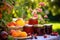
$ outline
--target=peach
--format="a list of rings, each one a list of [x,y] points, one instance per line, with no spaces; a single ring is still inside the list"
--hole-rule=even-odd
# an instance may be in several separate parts
[[[20,37],[27,37],[27,33],[25,32],[21,32]]]

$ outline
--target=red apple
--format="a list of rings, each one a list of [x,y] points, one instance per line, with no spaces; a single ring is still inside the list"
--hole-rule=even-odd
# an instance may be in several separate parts
[[[6,25],[9,27],[16,26],[16,23],[14,22],[10,22]]]

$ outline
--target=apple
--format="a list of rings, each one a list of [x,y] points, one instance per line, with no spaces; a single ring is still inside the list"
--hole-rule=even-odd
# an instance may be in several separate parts
[[[14,22],[9,22],[7,25],[8,27],[12,27],[16,26],[16,23]]]

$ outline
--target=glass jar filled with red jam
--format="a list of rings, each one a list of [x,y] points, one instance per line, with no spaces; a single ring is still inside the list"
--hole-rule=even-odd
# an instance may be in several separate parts
[[[33,25],[27,25],[29,24],[25,25],[23,28],[23,32],[24,31],[28,34],[33,34]]]
[[[45,30],[46,35],[47,34],[51,34],[52,32],[52,24],[44,24]]]
[[[33,17],[34,18],[30,18],[29,20],[29,24],[32,25],[38,24],[38,19]]]
[[[43,25],[34,25],[34,34],[38,34],[36,35],[40,36],[45,34],[45,29]]]

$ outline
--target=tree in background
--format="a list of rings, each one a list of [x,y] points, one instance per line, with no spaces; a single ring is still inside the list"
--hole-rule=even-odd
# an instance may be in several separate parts
[[[50,12],[49,16],[50,14],[50,19],[54,21],[59,21],[60,21],[60,17],[59,19],[60,15],[60,0],[48,0],[48,7],[49,7],[48,9]],[[55,19],[56,19],[57,20],[55,20]]]
[[[10,22],[12,18],[12,14],[9,13],[11,13],[11,9],[14,7],[5,1],[7,0],[0,0],[0,26],[4,26],[7,22]]]

